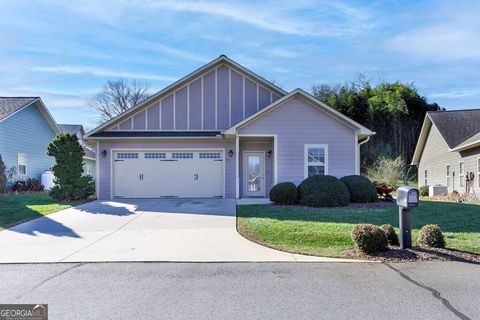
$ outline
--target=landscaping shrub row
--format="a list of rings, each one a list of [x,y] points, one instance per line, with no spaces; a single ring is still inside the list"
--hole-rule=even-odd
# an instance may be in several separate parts
[[[382,225],[380,228],[371,224],[358,224],[352,229],[351,237],[355,247],[362,252],[369,254],[380,252],[388,250],[388,245],[397,246],[399,245],[399,239],[392,225],[386,224]],[[421,229],[418,237],[418,241],[422,246],[438,248],[444,248],[446,244],[441,230],[438,225],[434,225],[426,225]]]
[[[276,185],[270,190],[270,199],[273,203],[283,205],[298,204],[314,207],[334,207],[345,206],[352,202],[363,203],[377,201],[378,197],[375,186],[365,176],[355,175],[347,176],[340,179],[329,175],[316,175],[306,179],[297,186],[290,182],[283,182]]]

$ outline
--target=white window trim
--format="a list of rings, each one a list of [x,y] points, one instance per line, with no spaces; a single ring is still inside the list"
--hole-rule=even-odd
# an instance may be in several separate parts
[[[480,190],[480,157],[478,157],[477,160],[477,185]]]
[[[459,188],[465,188],[466,184],[465,175],[465,163],[464,161],[460,161],[459,164]],[[461,173],[461,164],[463,164],[463,173]],[[461,178],[463,176],[463,185],[462,187]]]
[[[446,168],[445,166],[446,172],[446,184],[447,188],[451,188],[452,187],[451,183],[452,173],[451,171],[452,167],[450,164],[446,164]],[[448,183],[449,179],[450,177],[450,187]],[[448,167],[450,167],[450,170],[448,170]]]
[[[329,163],[328,159],[329,155],[328,150],[328,145],[326,144],[305,144],[304,147],[304,179],[308,178],[308,168],[309,164],[308,159],[308,149],[311,148],[324,148],[325,152],[325,161],[324,165],[325,167],[324,174],[327,175],[329,174],[329,167],[328,163]]]
[[[18,153],[17,156],[17,174],[20,176],[27,176],[28,174],[28,160],[27,155],[22,153]],[[19,166],[20,166],[19,159],[20,156],[24,156],[25,158],[25,173],[23,174],[20,173]]]

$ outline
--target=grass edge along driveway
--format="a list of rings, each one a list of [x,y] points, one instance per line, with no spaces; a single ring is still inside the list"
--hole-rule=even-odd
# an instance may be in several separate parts
[[[398,207],[394,206],[370,208],[323,208],[285,207],[273,205],[243,205],[238,207],[238,213],[237,226],[238,232],[248,239],[273,248],[289,252],[313,255],[336,257],[342,257],[346,252],[354,249],[350,234],[354,226],[359,223],[371,223],[378,226],[386,223],[391,224],[398,230]],[[416,238],[421,227],[427,224],[438,224],[443,230],[448,248],[480,254],[480,204],[473,204],[432,201],[421,201],[418,208],[414,209],[412,216],[412,236],[413,244],[417,245]]]
[[[55,200],[46,193],[34,193],[30,194],[8,195],[0,195],[0,231],[21,223],[47,215],[76,205],[76,203],[62,203]]]

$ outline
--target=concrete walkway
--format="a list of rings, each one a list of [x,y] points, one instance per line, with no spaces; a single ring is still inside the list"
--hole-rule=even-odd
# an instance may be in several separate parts
[[[93,262],[118,261],[226,262],[271,261],[285,262],[290,261],[315,262],[340,261],[353,262],[348,260],[315,257],[286,253],[261,246],[242,237],[236,231],[236,219],[235,200],[213,199],[156,199],[140,200],[131,200],[104,202],[96,201],[33,220],[0,232],[0,263],[51,262]]]

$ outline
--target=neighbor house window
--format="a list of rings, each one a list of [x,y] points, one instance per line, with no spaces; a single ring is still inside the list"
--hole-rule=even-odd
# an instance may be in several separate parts
[[[450,188],[451,186],[451,167],[452,166],[448,165],[446,167],[446,182],[447,188]]]
[[[428,170],[424,170],[424,186],[428,186]]]
[[[311,145],[307,144],[305,147],[305,178],[310,177],[314,175],[324,175],[328,174],[328,145]]]
[[[459,165],[459,185],[461,188],[465,187],[465,173],[464,162],[460,162]]]
[[[21,175],[26,175],[27,173],[27,155],[23,154],[18,154],[18,174]]]

